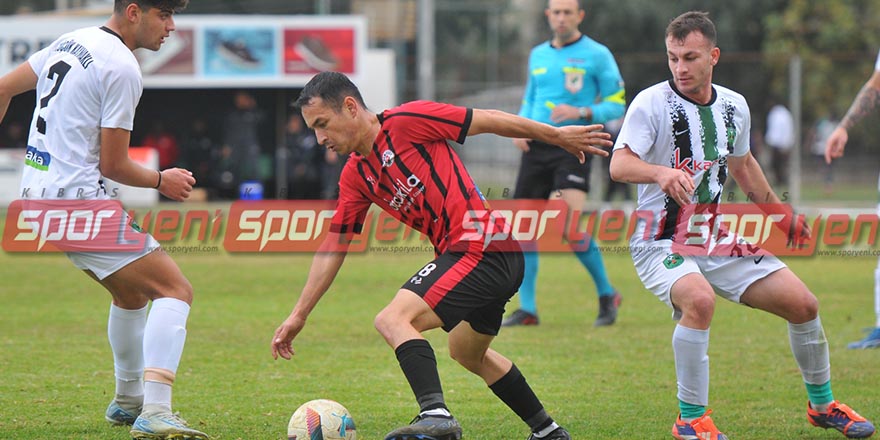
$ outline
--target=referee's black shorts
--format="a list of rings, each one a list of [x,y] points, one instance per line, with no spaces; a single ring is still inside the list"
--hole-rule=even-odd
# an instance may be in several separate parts
[[[576,157],[559,147],[530,139],[528,152],[523,153],[514,193],[514,198],[521,199],[547,199],[553,191],[564,189],[577,189],[589,193],[590,167],[592,155],[586,154],[586,162],[582,165]]]
[[[445,252],[416,272],[402,287],[419,294],[443,322],[443,329],[448,332],[462,321],[467,321],[476,332],[493,336],[498,334],[502,320],[506,303],[518,290],[522,282],[524,271],[523,253],[518,248],[514,250],[487,252],[465,252],[449,251]]]

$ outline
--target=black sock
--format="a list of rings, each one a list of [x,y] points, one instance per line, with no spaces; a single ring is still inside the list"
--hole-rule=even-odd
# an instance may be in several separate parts
[[[410,385],[420,407],[420,412],[435,409],[448,409],[445,404],[434,351],[426,339],[413,339],[403,343],[396,348],[395,352],[401,368]]]
[[[551,425],[554,421],[544,410],[540,401],[527,383],[525,378],[514,364],[511,370],[495,383],[489,386],[491,390],[529,426],[534,433]]]

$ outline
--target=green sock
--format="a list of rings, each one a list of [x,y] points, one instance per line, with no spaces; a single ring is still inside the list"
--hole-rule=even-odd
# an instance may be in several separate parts
[[[830,380],[827,382],[820,385],[805,383],[806,388],[809,400],[813,408],[820,412],[826,412],[818,410],[827,410],[827,406],[834,400],[832,392]]]
[[[691,404],[680,400],[679,404],[681,416],[680,416],[683,421],[689,422],[702,416],[705,414],[706,410],[705,406]]]

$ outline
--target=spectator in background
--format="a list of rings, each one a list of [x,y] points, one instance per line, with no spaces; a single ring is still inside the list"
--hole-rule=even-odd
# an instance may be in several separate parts
[[[214,171],[215,156],[219,155],[219,151],[209,132],[206,120],[202,118],[195,118],[189,130],[182,138],[180,144],[180,159],[181,165],[193,172],[193,177],[199,182],[213,182],[212,175]]]
[[[141,142],[141,146],[153,148],[157,150],[159,158],[159,169],[169,168],[177,163],[180,153],[176,137],[169,131],[165,127],[164,123],[160,120],[155,120],[152,125],[150,130]]]
[[[307,130],[300,114],[295,112],[289,116],[286,128],[285,147],[288,151],[287,188],[283,192],[288,199],[317,199],[322,198],[325,156],[328,152],[334,157],[338,156],[331,151],[320,147],[314,134],[311,130]]]
[[[27,138],[28,134],[23,124],[17,121],[10,121],[6,127],[6,131],[0,141],[0,148],[4,148],[25,150],[27,147]]]
[[[227,115],[224,122],[224,131],[221,161],[226,165],[223,171],[229,173],[224,176],[223,181],[234,189],[243,181],[250,180],[259,180],[263,177],[260,172],[260,161],[261,149],[259,133],[262,125],[266,118],[265,113],[259,108],[253,95],[245,91],[238,91],[234,96],[234,107]]]
[[[821,172],[823,180],[824,192],[827,196],[833,194],[833,173],[832,164],[825,161],[825,146],[827,141],[835,129],[839,122],[833,115],[825,115],[819,119],[811,130],[808,136],[808,143],[811,147],[811,152],[816,160],[817,166]]]
[[[239,174],[239,163],[233,155],[233,149],[228,145],[222,145],[217,152],[211,177],[211,183],[216,192],[217,198],[225,200],[232,200],[238,198],[238,186],[240,181]]]
[[[339,187],[338,185],[339,177],[346,162],[349,156],[341,156],[328,149],[325,153],[325,160],[322,166],[322,174],[324,178],[321,199],[333,200],[337,199],[339,194]]]
[[[764,144],[770,148],[771,156],[771,164],[776,185],[788,185],[788,176],[789,160],[790,154],[795,142],[794,120],[790,111],[776,100],[772,100],[772,105],[767,116],[766,132],[764,138]]]

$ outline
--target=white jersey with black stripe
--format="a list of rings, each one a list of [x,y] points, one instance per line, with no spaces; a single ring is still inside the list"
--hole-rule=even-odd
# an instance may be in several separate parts
[[[142,75],[135,56],[118,35],[103,27],[91,27],[77,30],[62,36],[29,58],[28,63],[38,77],[36,92],[36,107],[30,128],[20,195],[22,199],[105,199],[109,197],[101,188],[102,177],[99,169],[101,128],[120,128],[132,131],[136,106],[142,93]]]
[[[682,169],[692,176],[696,189],[693,199],[694,203],[709,204],[722,202],[724,184],[728,177],[727,156],[743,156],[749,152],[750,115],[747,103],[743,96],[729,89],[716,85],[712,86],[713,93],[710,102],[704,105],[697,104],[679,92],[670,79],[643,90],[637,95],[628,109],[614,148],[619,149],[627,147],[648,163]],[[638,189],[638,209],[643,212],[652,212],[655,220],[652,225],[658,226],[661,218],[666,217],[666,230],[674,227],[679,210],[678,205],[662,191],[658,184],[639,184]],[[671,231],[652,230],[650,236],[671,238]]]

